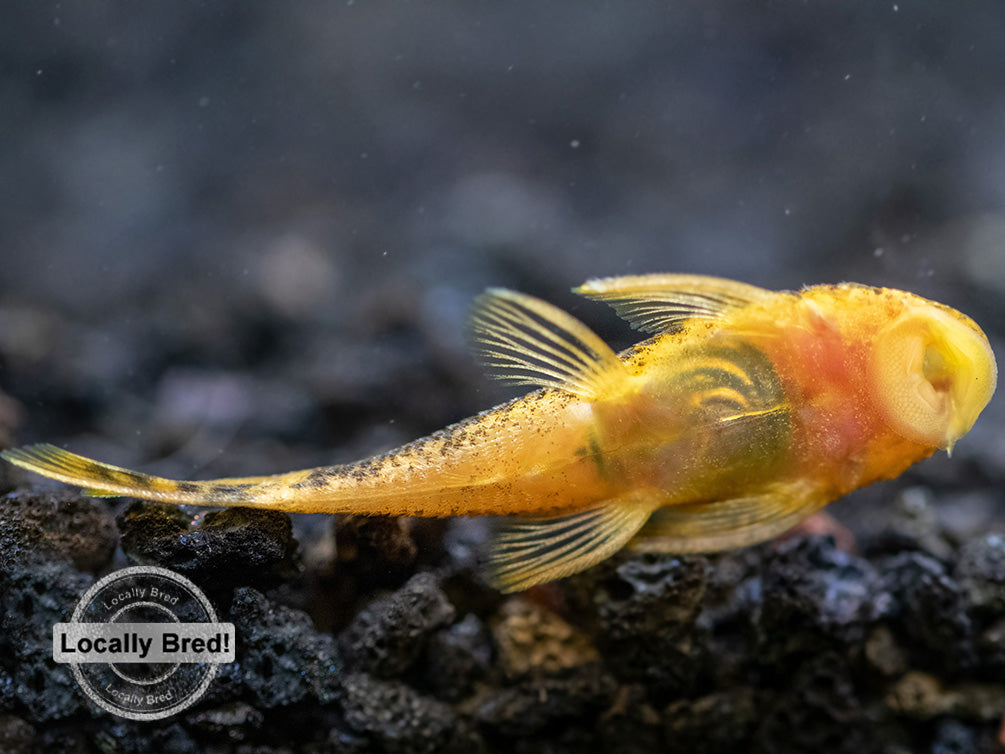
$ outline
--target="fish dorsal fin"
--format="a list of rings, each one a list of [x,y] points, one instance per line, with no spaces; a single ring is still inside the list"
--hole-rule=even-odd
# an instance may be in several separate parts
[[[651,493],[630,493],[593,508],[571,514],[552,517],[513,517],[501,524],[492,542],[489,560],[489,577],[494,586],[504,592],[523,590],[535,585],[579,572],[607,558],[620,549],[634,537],[658,505]]]
[[[588,399],[608,395],[620,389],[628,373],[626,367],[611,348],[585,325],[567,313],[537,298],[505,289],[491,289],[477,299],[471,318],[470,328],[480,358],[495,377],[517,384],[559,388]]]
[[[779,535],[820,509],[828,502],[826,496],[818,494],[808,484],[793,484],[759,495],[712,502],[664,506],[653,514],[630,545],[632,550],[644,552],[695,553],[715,552],[757,544]]]
[[[709,276],[680,274],[653,274],[634,276],[614,277],[591,280],[573,290],[584,296],[609,303],[619,315],[635,328],[648,333],[658,333],[679,328],[684,321],[693,318],[715,318],[726,312],[742,308],[754,303],[763,301],[776,294],[765,289],[739,282]]]

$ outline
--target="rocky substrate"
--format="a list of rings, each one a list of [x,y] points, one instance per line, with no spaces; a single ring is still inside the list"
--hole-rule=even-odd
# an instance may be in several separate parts
[[[755,548],[708,558],[623,554],[577,577],[508,597],[492,590],[478,573],[478,549],[487,529],[477,520],[335,519],[304,517],[293,527],[287,514],[233,509],[201,515],[165,505],[91,500],[70,491],[41,493],[21,487],[0,500],[0,751],[137,752],[677,752],[933,752],[1000,752],[1005,703],[1005,539],[991,532],[959,543],[937,530],[917,536],[917,510],[891,514],[866,537],[799,534]],[[207,591],[222,619],[236,625],[237,661],[222,667],[204,698],[176,717],[152,723],[126,721],[92,706],[75,686],[70,669],[51,660],[52,624],[63,621],[97,575],[131,563],[156,563],[180,572]]]

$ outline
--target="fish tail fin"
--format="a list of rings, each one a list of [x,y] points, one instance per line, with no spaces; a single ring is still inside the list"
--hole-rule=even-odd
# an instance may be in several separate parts
[[[0,457],[17,466],[40,475],[83,488],[84,494],[94,497],[114,497],[125,496],[172,503],[211,506],[242,505],[263,505],[262,495],[255,494],[265,477],[197,482],[177,481],[138,472],[94,460],[62,449],[50,444],[39,444],[0,452]]]

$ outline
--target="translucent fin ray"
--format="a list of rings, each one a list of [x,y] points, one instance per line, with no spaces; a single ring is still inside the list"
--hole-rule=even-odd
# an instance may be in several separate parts
[[[135,496],[140,498],[172,502],[205,504],[205,483],[188,483],[191,491],[180,490],[177,482],[93,460],[49,444],[39,444],[20,448],[1,451],[0,456],[11,463],[32,472],[69,484],[81,487],[86,495],[97,497]]]
[[[666,506],[655,512],[630,544],[632,550],[646,552],[697,553],[714,552],[757,544],[781,534],[826,505],[827,497],[817,494],[805,484],[780,489],[766,494],[713,502]]]
[[[730,280],[700,275],[670,274],[615,277],[591,280],[574,290],[581,295],[610,304],[618,314],[635,328],[648,333],[658,333],[679,328],[684,321],[694,318],[715,318],[728,311],[739,309],[778,294],[758,287]]]
[[[470,330],[482,363],[491,370],[493,376],[513,383],[541,387],[559,388],[589,399],[620,388],[619,380],[626,375],[626,368],[611,348],[586,326],[570,315],[539,299],[504,289],[490,289],[478,299],[470,321]]]
[[[650,497],[633,493],[608,502],[601,506],[571,514],[547,518],[514,518],[500,525],[491,547],[489,561],[489,576],[494,586],[505,592],[522,590],[541,583],[579,572],[607,558],[628,543],[645,523],[658,504]]]

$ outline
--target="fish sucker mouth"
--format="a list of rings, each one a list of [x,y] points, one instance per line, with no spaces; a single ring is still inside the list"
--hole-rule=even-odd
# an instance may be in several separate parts
[[[995,392],[997,380],[997,363],[987,337],[970,318],[925,302],[913,306],[877,337],[872,362],[872,379],[878,405],[886,421],[897,434],[917,443],[951,452],[956,442],[970,430]]]

